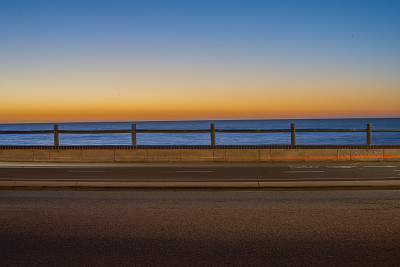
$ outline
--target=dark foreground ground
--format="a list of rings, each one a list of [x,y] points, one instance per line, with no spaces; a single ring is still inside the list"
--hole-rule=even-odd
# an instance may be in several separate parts
[[[122,266],[324,266],[398,266],[400,262],[400,191],[259,192],[126,192],[0,191],[0,257],[2,266]]]

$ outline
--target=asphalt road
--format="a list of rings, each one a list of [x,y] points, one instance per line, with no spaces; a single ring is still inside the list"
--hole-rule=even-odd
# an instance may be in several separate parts
[[[400,259],[400,191],[376,191],[285,192],[98,192],[52,191],[0,191],[0,257],[2,266],[398,266]]]
[[[165,181],[211,181],[230,182],[253,181],[340,181],[353,180],[357,181],[380,180],[400,180],[400,162],[364,162],[344,163],[336,162],[334,163],[203,163],[193,164],[183,163],[153,164],[149,163],[143,164],[138,163],[126,164],[97,164],[23,163],[0,163],[0,181]]]

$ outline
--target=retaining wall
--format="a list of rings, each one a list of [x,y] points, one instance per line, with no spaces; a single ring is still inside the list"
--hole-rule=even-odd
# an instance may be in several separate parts
[[[150,147],[135,148],[129,147],[63,147],[57,148],[49,147],[12,147],[0,148],[0,161],[3,162],[280,162],[336,161],[400,161],[400,146],[391,147],[383,146],[376,146],[370,147],[358,146],[348,147],[344,146],[330,147],[298,147],[284,146],[272,148],[262,147],[257,147],[249,148],[236,146],[212,148],[204,147],[200,148],[182,147],[165,147],[164,148]]]

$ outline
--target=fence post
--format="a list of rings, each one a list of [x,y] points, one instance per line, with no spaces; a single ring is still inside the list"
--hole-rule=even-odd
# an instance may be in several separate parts
[[[367,145],[371,145],[372,143],[372,128],[371,124],[367,124],[367,130],[366,128],[367,138]]]
[[[210,126],[211,138],[211,146],[214,147],[216,146],[216,139],[215,128],[215,124],[211,124]]]
[[[58,125],[54,125],[54,147],[58,148],[59,146],[59,138]]]
[[[132,141],[132,146],[136,146],[137,145],[136,134],[136,124],[132,124],[131,127],[132,125],[131,129]]]
[[[292,123],[291,126],[291,145],[296,145],[296,128],[295,123]]]

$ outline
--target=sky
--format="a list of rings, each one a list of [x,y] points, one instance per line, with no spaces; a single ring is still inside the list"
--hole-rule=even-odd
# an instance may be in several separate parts
[[[129,1],[115,0],[0,0],[0,122],[46,122],[231,119],[317,118],[400,117],[400,1],[336,0],[303,1],[299,0],[136,0]]]

